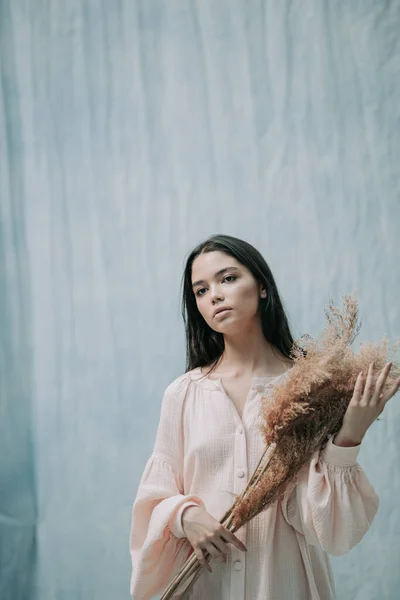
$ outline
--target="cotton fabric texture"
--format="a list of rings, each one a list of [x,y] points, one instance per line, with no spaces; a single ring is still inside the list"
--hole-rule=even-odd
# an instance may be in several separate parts
[[[130,590],[134,600],[148,600],[163,592],[193,550],[185,536],[181,523],[182,509],[192,504],[202,505],[218,521],[242,491],[254,470],[265,447],[263,438],[259,430],[260,400],[280,378],[254,377],[241,419],[233,402],[225,392],[222,381],[203,377],[201,370],[197,368],[175,379],[164,392],[159,424],[153,451],[146,464],[133,505],[130,536],[132,571]],[[191,600],[334,600],[336,596],[329,555],[342,555],[355,546],[367,532],[378,508],[378,497],[357,461],[360,446],[345,448],[335,446],[331,438],[324,450],[315,452],[309,463],[304,466],[282,499],[278,499],[266,510],[235,533],[249,550],[245,553],[228,544],[228,559],[225,564],[211,560],[212,574],[203,569],[187,597]]]

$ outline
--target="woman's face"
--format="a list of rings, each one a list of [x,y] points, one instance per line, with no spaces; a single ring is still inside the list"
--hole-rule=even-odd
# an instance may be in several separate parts
[[[255,320],[259,320],[258,309],[260,296],[266,298],[266,293],[255,279],[249,270],[234,258],[221,251],[214,251],[201,254],[194,261],[192,267],[192,286],[198,309],[206,322],[213,330],[223,333],[237,333],[253,324]],[[228,309],[219,313],[215,312],[222,309]]]

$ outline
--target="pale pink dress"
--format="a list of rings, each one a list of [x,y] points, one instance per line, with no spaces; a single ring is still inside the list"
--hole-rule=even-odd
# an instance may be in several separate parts
[[[203,505],[210,514],[219,520],[245,486],[264,449],[264,441],[258,428],[261,391],[267,392],[279,378],[254,377],[241,419],[220,381],[202,377],[200,369],[195,369],[174,380],[165,391],[154,449],[145,467],[133,506],[130,537],[130,547],[132,562],[131,594],[135,600],[148,600],[162,593],[193,550],[185,536],[180,521],[182,509],[190,503]],[[230,545],[227,563],[211,562],[212,574],[204,569],[187,597],[193,600],[333,600],[336,594],[328,554],[339,555],[346,553],[361,540],[371,524],[378,507],[377,495],[357,461],[360,447],[343,448],[334,445],[331,439],[324,451],[316,453],[299,474],[297,483],[282,501],[277,501],[235,534],[248,548],[247,554]]]

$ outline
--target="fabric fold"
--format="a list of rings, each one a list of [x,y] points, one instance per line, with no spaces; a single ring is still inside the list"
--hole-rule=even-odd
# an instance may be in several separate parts
[[[132,511],[130,542],[132,569],[130,591],[135,600],[146,600],[163,591],[173,577],[179,570],[193,550],[185,536],[179,520],[185,506],[194,505],[205,506],[201,498],[194,494],[185,495],[183,491],[182,462],[181,411],[185,393],[180,381],[168,387],[164,395],[154,451],[147,462],[138,488]]]
[[[336,556],[344,554],[352,549],[364,536],[368,530],[378,509],[379,500],[373,488],[362,469],[356,461],[361,446],[345,448],[333,445],[333,438],[330,439],[326,447],[321,451],[316,451],[311,460],[300,472],[290,493],[285,495],[282,505],[283,514],[288,523],[305,536],[307,543],[313,545],[320,545],[325,552]]]

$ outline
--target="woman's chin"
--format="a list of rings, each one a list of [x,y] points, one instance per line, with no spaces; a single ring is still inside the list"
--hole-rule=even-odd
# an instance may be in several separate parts
[[[239,324],[234,322],[230,323],[226,322],[227,323],[223,323],[219,324],[216,328],[214,325],[214,330],[220,333],[230,335],[230,336],[237,335],[241,335],[243,332],[244,328]]]

